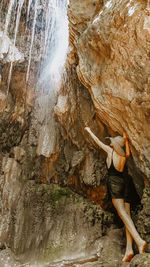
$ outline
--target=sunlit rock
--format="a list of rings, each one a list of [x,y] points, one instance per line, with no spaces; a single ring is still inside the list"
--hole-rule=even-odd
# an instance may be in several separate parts
[[[114,131],[120,134],[125,130],[129,138],[133,157],[137,165],[148,178],[150,174],[149,149],[149,114],[150,110],[149,101],[149,89],[150,85],[149,76],[150,65],[149,56],[150,48],[149,44],[150,38],[150,34],[148,29],[149,21],[149,15],[146,8],[146,2],[134,1],[107,1],[95,18],[89,23],[87,28],[80,36],[76,46],[79,59],[79,64],[77,68],[78,76],[80,80],[90,91],[97,114],[102,122]]]
[[[67,95],[63,95],[59,94],[58,98],[57,103],[54,109],[55,113],[57,116],[61,121],[63,120],[67,120],[69,110],[69,106],[68,97]]]
[[[37,99],[37,103],[35,108],[37,113],[36,116],[41,126],[40,125],[39,131],[38,142],[37,151],[37,155],[42,155],[46,157],[49,157],[56,153],[58,153],[59,149],[58,145],[57,132],[56,123],[54,119],[53,108],[54,110],[55,96],[53,95],[50,96],[52,97],[44,96],[43,96]]]
[[[109,134],[114,135],[125,130],[129,137],[133,157],[128,164],[134,175],[141,197],[144,184],[149,188],[149,63],[148,59],[149,45],[149,15],[146,1],[134,1],[70,0],[68,13],[69,19],[69,32],[70,40],[66,65],[62,68],[65,59],[67,48],[67,33],[63,30],[67,28],[66,13],[66,1],[19,1],[15,4],[25,3],[18,12],[5,5],[5,16],[7,23],[3,28],[10,34],[15,25],[15,15],[21,15],[16,40],[16,47],[24,53],[25,61],[20,64],[16,62],[18,58],[18,50],[12,46],[12,42],[7,37],[0,41],[2,53],[0,54],[1,62],[0,84],[2,88],[0,95],[0,113],[2,114],[0,124],[0,143],[1,147],[0,160],[0,198],[0,250],[0,264],[6,263],[13,267],[21,264],[4,249],[8,246],[17,254],[22,254],[22,264],[31,267],[34,256],[37,261],[34,266],[38,266],[41,257],[43,267],[55,261],[56,266],[67,265],[99,266],[107,262],[109,266],[120,266],[125,247],[125,242],[122,229],[108,229],[114,222],[114,214],[105,211],[109,206],[112,213],[112,205],[111,200],[107,198],[105,155],[101,150],[97,148],[84,130],[85,126],[90,126],[94,133],[105,143],[104,137]],[[149,190],[145,189],[142,202],[143,208],[139,214],[136,223],[138,230],[149,243]],[[8,96],[7,89],[10,60],[14,62]],[[65,68],[64,74],[61,81],[61,72]],[[115,220],[114,228],[119,227]]]

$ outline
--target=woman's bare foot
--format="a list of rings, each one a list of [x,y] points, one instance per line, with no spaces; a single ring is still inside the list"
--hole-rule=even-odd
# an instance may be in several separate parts
[[[141,244],[138,246],[139,251],[140,255],[142,253],[144,253],[146,246],[146,241],[142,240]]]
[[[126,252],[124,258],[123,257],[122,262],[130,262],[134,255],[133,251],[129,251],[131,252]]]

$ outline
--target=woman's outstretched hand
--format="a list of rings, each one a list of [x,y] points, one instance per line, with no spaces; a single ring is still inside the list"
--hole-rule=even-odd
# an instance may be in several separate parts
[[[84,129],[88,132],[91,132],[91,129],[90,128],[86,126]]]

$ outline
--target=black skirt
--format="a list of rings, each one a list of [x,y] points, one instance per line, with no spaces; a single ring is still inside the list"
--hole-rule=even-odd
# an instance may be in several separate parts
[[[125,177],[122,175],[115,175],[113,174],[108,176],[108,185],[109,193],[111,197],[111,198],[120,199],[124,199],[125,202],[130,203],[131,201],[131,182],[132,184],[131,177],[128,175],[125,176]]]

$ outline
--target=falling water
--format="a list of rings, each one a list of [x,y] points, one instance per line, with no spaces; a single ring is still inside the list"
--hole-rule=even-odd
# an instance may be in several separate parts
[[[17,12],[16,24],[15,28],[15,32],[13,44],[15,47],[16,41],[18,30],[19,25],[20,21],[22,7],[24,3],[24,0],[19,0],[19,2]],[[8,95],[9,89],[11,78],[13,66],[13,62],[11,62],[9,74],[8,78],[8,82],[7,93]],[[11,6],[11,10],[12,8],[14,6]],[[7,18],[6,16],[6,20],[7,22]],[[10,0],[12,1],[14,0]],[[10,12],[11,14],[11,11]],[[8,16],[8,13],[7,14]]]
[[[45,19],[45,31],[42,37],[42,43],[43,45],[40,52],[41,56],[40,76],[38,84],[38,91],[43,93],[44,97],[39,98],[39,104],[41,108],[41,112],[44,119],[44,122],[40,131],[39,139],[38,143],[37,152],[38,155],[42,155],[48,158],[54,151],[55,147],[55,143],[57,143],[55,132],[55,122],[53,114],[53,110],[56,102],[56,93],[59,89],[61,84],[62,79],[61,79],[64,68],[65,61],[68,47],[68,30],[67,7],[67,1],[63,0],[49,0],[46,11],[44,5]]]
[[[32,0],[29,0],[28,4],[27,13],[27,23],[29,19],[29,15],[31,6]]]
[[[35,0],[35,5],[34,9],[35,7],[34,14],[34,19],[32,33],[31,42],[29,54],[28,66],[27,71],[26,78],[26,82],[28,82],[29,75],[31,62],[31,57],[33,45],[35,34],[36,19],[37,15],[37,6],[38,0]]]
[[[40,39],[40,50],[39,54],[38,59],[40,63],[39,74],[40,78],[38,83],[44,92],[45,89],[43,89],[45,82],[48,80],[52,87],[58,87],[66,57],[68,45],[68,29],[67,8],[69,0],[47,0],[43,1],[39,0],[29,0],[27,6],[25,0],[10,0],[7,13],[5,19],[5,24],[4,33],[9,35],[9,25],[14,28],[14,33],[13,44],[15,47],[17,39],[20,38],[20,33],[23,37],[28,35],[28,45],[30,42],[30,46],[28,49],[28,60],[26,78],[26,83],[29,79],[30,70],[32,65],[33,54],[36,50],[36,41]],[[19,37],[18,36],[18,32],[21,16],[23,5],[26,10],[26,26],[24,32],[19,33]],[[11,79],[13,66],[13,62],[11,62],[9,74],[8,79],[8,86],[7,93],[9,92],[9,88]],[[40,23],[40,27],[38,30],[39,24],[39,14],[41,11],[42,17]],[[13,26],[12,21],[12,15],[15,19],[15,27]]]
[[[16,0],[11,0],[9,3],[8,12],[7,13],[5,25],[4,33],[7,34],[8,28],[10,21],[11,15],[15,1]]]
[[[48,7],[46,13],[46,20],[45,35],[43,39],[43,46],[41,50],[41,56],[46,55],[46,60],[41,64],[41,68],[46,65],[46,67],[44,67],[44,71],[42,71],[41,76],[39,81],[39,85],[43,84],[43,82],[48,80],[51,85],[51,90],[54,86],[56,90],[58,89],[63,69],[65,62],[68,46],[68,24],[67,11],[68,1],[56,0],[49,0]]]

